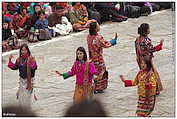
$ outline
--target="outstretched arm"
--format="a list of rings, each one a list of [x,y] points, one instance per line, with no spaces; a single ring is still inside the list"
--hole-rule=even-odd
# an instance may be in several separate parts
[[[118,41],[117,36],[117,32],[115,35],[115,38],[110,41],[111,45],[113,46],[117,44],[117,39]]]
[[[13,70],[17,70],[18,69],[19,59],[19,57],[16,61],[15,64],[10,60],[14,57],[11,55],[9,57],[8,67]]]
[[[155,51],[159,51],[162,50],[163,42],[165,40],[161,40],[160,43],[161,44],[159,44],[154,47]]]
[[[105,39],[101,36],[96,37],[99,39],[97,41],[96,39],[97,45],[98,47],[107,48],[108,48],[112,46],[110,42],[110,41],[103,40]]]
[[[120,75],[120,79],[121,79],[123,83],[124,81],[125,87],[127,87],[134,86],[138,84],[138,74],[134,80],[125,80],[123,76],[124,75]]]
[[[60,73],[59,71],[55,71],[57,75],[62,76],[63,76],[64,79],[66,79],[76,74],[76,65],[75,62],[71,69],[72,70],[64,73]]]
[[[133,85],[132,80],[125,80],[123,76],[124,75],[120,75],[120,78],[123,83],[124,81],[125,87],[128,87]]]

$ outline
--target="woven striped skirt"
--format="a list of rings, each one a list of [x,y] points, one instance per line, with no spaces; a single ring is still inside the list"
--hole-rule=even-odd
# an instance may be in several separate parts
[[[156,96],[152,96],[147,99],[146,97],[139,96],[138,104],[136,114],[138,115],[136,116],[143,117],[147,117],[152,116],[150,114],[152,113],[153,109],[154,109]]]

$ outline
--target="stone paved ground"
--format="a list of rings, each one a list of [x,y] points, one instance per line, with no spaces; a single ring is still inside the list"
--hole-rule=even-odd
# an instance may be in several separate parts
[[[125,88],[122,83],[119,79],[119,74],[124,74],[126,79],[133,79],[138,71],[138,67],[136,61],[134,43],[135,39],[137,35],[137,28],[141,23],[146,22],[150,24],[151,33],[150,36],[152,38],[153,44],[157,44],[162,39],[164,39],[164,46],[163,50],[159,52],[154,54],[154,63],[157,69],[160,74],[164,89],[160,96],[157,97],[155,108],[151,116],[164,117],[175,117],[175,61],[174,63],[175,51],[174,47],[175,39],[175,33],[174,14],[170,9],[165,11],[156,12],[151,15],[147,17],[142,17],[135,19],[130,19],[126,22],[119,23],[115,22],[108,22],[102,25],[100,33],[104,36],[105,39],[110,40],[114,35],[117,31],[119,39],[118,45],[104,50],[104,57],[106,65],[110,75],[109,85],[107,89],[104,94],[98,94],[94,97],[101,100],[107,111],[109,116],[124,117],[135,116],[137,101],[136,87]],[[88,33],[88,30],[85,31],[71,34],[71,35],[62,37],[54,38],[50,41],[46,41],[34,44],[30,44],[30,48],[33,55],[36,59],[38,64],[38,69],[36,72],[36,82],[35,80],[36,93],[39,100],[33,103],[32,108],[36,112],[38,116],[48,116],[50,117],[63,116],[64,113],[67,107],[71,104],[75,83],[74,84],[75,76],[67,80],[62,80],[62,77],[57,77],[51,70],[58,70],[62,72],[67,71],[70,69],[75,59],[75,51],[78,46],[83,46],[87,49],[86,41],[86,37]],[[15,97],[18,85],[18,71],[12,71],[6,67],[6,65],[8,60],[9,54],[13,54],[16,59],[18,55],[18,51],[11,51],[13,52],[3,53],[2,72],[2,106],[13,105],[18,105],[17,101]]]

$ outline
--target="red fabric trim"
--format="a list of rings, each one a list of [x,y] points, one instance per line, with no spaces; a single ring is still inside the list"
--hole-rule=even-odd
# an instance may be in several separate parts
[[[138,117],[148,117],[144,114],[137,114]]]
[[[130,80],[126,80],[124,81],[125,87],[133,86],[132,85],[132,81]]]
[[[154,47],[156,51],[158,51],[162,50],[162,44],[160,44]]]
[[[9,68],[13,68],[14,66],[14,64],[10,61],[9,60],[8,66]]]
[[[146,89],[152,89],[152,85],[153,84],[150,83],[146,84]]]

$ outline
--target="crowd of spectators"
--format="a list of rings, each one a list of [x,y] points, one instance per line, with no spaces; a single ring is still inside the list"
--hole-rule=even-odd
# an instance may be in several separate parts
[[[22,39],[28,42],[36,42],[44,40],[49,40],[56,36],[63,35],[67,35],[74,31],[82,31],[88,28],[91,22],[96,21],[100,24],[107,21],[118,22],[126,21],[129,18],[137,18],[141,16],[147,16],[152,13],[152,12],[170,8],[173,6],[173,3],[167,2],[165,3],[159,2],[104,2],[2,2],[2,32],[2,50],[3,52],[18,48],[19,42],[17,40]]]

